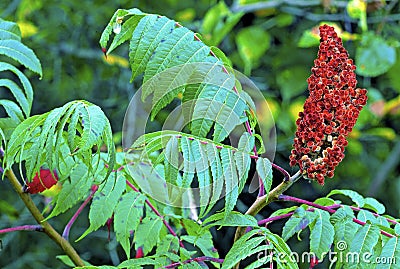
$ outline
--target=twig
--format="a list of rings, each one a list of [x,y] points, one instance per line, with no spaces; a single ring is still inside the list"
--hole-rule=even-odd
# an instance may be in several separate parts
[[[40,225],[22,225],[24,226],[19,226],[15,227],[2,229],[0,230],[0,234],[5,233],[17,231],[33,231],[44,232],[43,227]]]
[[[62,237],[68,240],[70,230],[73,224],[76,220],[89,201],[93,198],[93,196],[98,189],[98,185],[93,185],[91,188],[91,192],[90,194],[81,205],[70,220],[66,226],[63,232]]]
[[[290,177],[289,178],[289,179],[282,182],[272,190],[268,194],[258,198],[257,199],[251,206],[247,211],[245,214],[248,215],[254,216],[264,208],[265,206],[274,201],[277,201],[279,196],[280,195],[293,185],[298,179],[301,175],[300,171],[297,172],[297,173]]]
[[[185,248],[182,242],[178,236],[166,220],[165,220],[164,216],[160,214],[158,210],[152,205],[150,201],[146,198],[145,202],[158,217],[160,217],[166,228],[167,228],[171,235],[178,238],[179,242],[179,245],[183,248]],[[127,180],[126,179],[126,184],[136,192],[140,192],[132,183]]]
[[[22,192],[22,186],[11,169],[5,171],[5,175],[9,180],[14,189],[17,193],[28,209],[37,222],[37,223],[41,225],[43,229],[43,232],[47,234],[52,240],[62,248],[65,253],[71,260],[76,266],[84,266],[83,262],[76,251],[68,241],[64,238],[46,221],[44,221],[44,217],[34,203],[29,194]]]
[[[332,214],[336,212],[337,211],[329,207],[320,205],[306,200],[295,197],[290,196],[286,195],[280,195],[278,199],[282,201],[290,201],[302,204],[305,204],[328,212]],[[352,221],[362,226],[363,226],[367,223],[362,221],[357,219],[358,218],[353,218]],[[382,230],[380,232],[381,234],[391,238],[394,237],[393,235],[389,233]]]
[[[391,219],[384,217],[387,221],[395,225],[398,224],[400,224],[400,223],[392,219]],[[358,211],[357,212],[362,210],[363,209],[356,207],[352,206],[348,206],[354,211]],[[381,215],[373,212],[370,213],[376,217],[382,217]],[[343,205],[339,205],[339,207],[343,207]]]
[[[280,173],[284,175],[284,181],[288,181],[290,180],[290,176],[289,172],[288,172],[283,168],[276,164],[271,162],[272,167],[279,171]]]
[[[258,225],[262,225],[275,221],[290,217],[294,214],[294,211],[291,212],[286,214],[285,214],[272,217],[268,218],[258,221]]]
[[[193,262],[199,262],[210,261],[223,264],[222,263],[224,262],[224,259],[221,259],[212,257],[202,256],[203,257],[198,257],[189,259],[182,262],[178,262],[172,263],[168,265],[163,267],[164,268],[174,268],[179,266],[180,265],[187,264]]]
[[[257,198],[256,200],[247,211],[245,214],[248,215],[254,216],[270,203],[279,199],[277,198],[298,180],[297,179],[301,176],[301,172],[299,170],[297,173],[292,176],[287,180],[285,180],[272,190],[266,195]],[[243,227],[238,227],[236,231],[235,236],[234,242],[236,242],[245,232],[245,228]]]
[[[302,174],[300,170],[297,172],[287,180],[285,180],[282,182],[267,194],[257,198],[245,214],[248,215],[254,216],[270,203],[277,200],[279,196],[294,184]],[[235,233],[234,242],[236,242],[240,237],[244,235],[246,231],[245,227],[238,227]],[[239,268],[240,262],[234,267],[237,269]]]
[[[282,195],[279,195],[278,199],[282,201],[291,201],[297,203],[308,205],[328,212],[332,214],[336,212],[335,210],[330,208],[330,207],[320,205],[306,200],[295,197],[290,196],[281,194]]]

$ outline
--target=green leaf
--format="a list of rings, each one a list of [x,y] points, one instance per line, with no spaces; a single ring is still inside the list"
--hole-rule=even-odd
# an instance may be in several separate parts
[[[179,141],[179,148],[182,153],[183,171],[182,178],[178,177],[177,186],[185,188],[190,187],[196,173],[198,181],[201,187],[199,196],[204,206],[207,200],[207,207],[202,211],[202,215],[206,215],[220,197],[224,188],[227,195],[225,197],[227,213],[232,210],[236,203],[238,195],[241,190],[239,180],[244,181],[247,176],[250,166],[249,153],[203,138],[176,131],[162,131],[143,135],[135,141],[131,148],[135,149],[142,150],[144,160],[150,154],[155,151],[161,150],[161,156],[163,157],[165,166],[170,165],[165,162],[165,156],[170,159],[170,154],[179,154],[179,151],[173,152],[162,150],[167,147],[170,140],[174,137]],[[147,194],[151,192],[147,186],[153,184],[148,175],[140,175],[132,168],[133,177]],[[153,187],[162,188],[162,175],[160,175],[156,181],[157,185]],[[172,168],[163,167],[164,171]],[[175,196],[170,199],[177,199]],[[242,146],[244,147],[244,141]]]
[[[336,212],[331,215],[330,220],[332,224],[334,224],[338,222],[347,218],[351,218],[351,219],[355,217],[354,214],[353,210],[349,207],[347,206],[343,206],[336,210]]]
[[[365,222],[369,221],[370,223],[377,224],[377,218],[370,212],[366,210],[360,210],[357,215],[357,219],[361,220],[361,221]]]
[[[148,15],[143,18],[139,23],[135,29],[132,36],[130,43],[130,48],[129,57],[131,65],[132,70],[132,74],[131,81],[138,75],[145,71],[150,58],[165,35],[172,33],[175,27],[175,22],[164,17],[158,17],[154,15]]]
[[[398,222],[395,226],[395,228],[394,228],[397,235],[400,235],[400,225]]]
[[[280,236],[271,233],[267,228],[259,228],[251,231],[247,233],[234,243],[232,247],[229,251],[225,258],[224,262],[222,265],[222,269],[229,268],[233,268],[237,263],[254,254],[263,253],[267,250],[271,250],[275,253],[279,253],[279,258],[274,260],[281,264],[278,268],[285,268],[294,269],[299,267],[297,265],[291,258],[292,253],[290,249]],[[286,266],[283,267],[282,264]]]
[[[177,153],[178,151],[179,153],[179,143],[178,139],[174,136],[172,136],[169,140],[166,146],[165,151],[164,167],[165,171],[165,176],[166,182],[172,184],[176,184],[177,180],[178,180],[179,166],[179,157]]]
[[[265,31],[262,27],[258,26],[251,26],[246,28],[242,28],[236,35],[236,44],[238,48],[239,55],[240,55],[245,65],[245,69],[244,73],[247,75],[250,75],[251,69],[258,66],[259,60],[270,47],[271,38],[268,32]]]
[[[222,164],[220,158],[219,152],[215,146],[210,143],[206,144],[207,156],[211,172],[212,178],[212,197],[211,197],[209,206],[205,212],[209,212],[216,202],[221,198],[222,192],[224,185],[223,171]]]
[[[157,166],[155,167],[151,164],[147,162],[137,162],[132,166],[130,167],[129,172],[136,184],[140,187],[141,191],[149,196],[157,199],[158,201],[166,203],[171,203],[168,196],[168,192],[167,185],[164,178],[163,170],[163,166]],[[176,199],[176,196],[171,198]]]
[[[300,207],[296,209],[294,213],[285,224],[283,228],[282,235],[283,240],[286,241],[291,237],[298,232],[303,230],[313,221],[316,216],[316,215],[311,212],[306,211],[306,210],[301,207]]]
[[[102,265],[98,266],[89,265],[85,266],[82,266],[74,267],[74,269],[117,269],[119,268],[114,266],[108,265]]]
[[[368,197],[363,201],[365,201],[364,208],[373,210],[375,213],[379,214],[383,214],[385,211],[385,206],[374,198]]]
[[[258,226],[257,221],[253,216],[247,215],[243,215],[243,214],[239,212],[232,211],[228,213],[230,214],[225,214],[225,212],[222,212],[214,214],[209,217],[203,221],[202,225],[204,226],[204,229],[209,229],[214,226],[220,226],[243,227],[256,227]]]
[[[263,243],[264,250],[271,249],[273,245],[266,244],[266,236],[262,229],[256,229],[247,233],[234,243],[232,247],[229,251],[225,258],[223,263],[221,269],[228,269],[232,268],[239,262],[247,257],[260,252],[263,251],[257,247]]]
[[[0,40],[0,55],[5,55],[15,60],[29,69],[34,72],[38,74],[42,77],[42,70],[40,62],[33,51],[29,48],[17,40],[10,39],[8,40]]]
[[[196,102],[194,106],[193,116],[191,126],[191,132],[197,136],[206,137],[212,126],[214,124],[213,140],[219,142],[225,139],[233,130],[236,126],[246,121],[247,119],[245,112],[248,108],[246,103],[233,89],[235,82],[235,77],[222,72],[213,74],[216,78],[213,83],[204,87],[199,94]]]
[[[238,186],[239,182],[234,160],[233,159],[233,152],[223,147],[220,151],[220,155],[222,162],[223,172],[223,176],[225,179],[225,184],[226,186],[225,191],[226,194],[225,199],[225,216],[227,217],[228,215],[233,209],[236,204],[239,194]]]
[[[314,201],[314,203],[318,204],[319,205],[326,206],[330,206],[335,204],[336,203],[335,200],[334,200],[330,198],[322,197],[323,198],[319,198]]]
[[[363,207],[365,203],[365,199],[359,194],[356,192],[352,190],[333,190],[326,196],[329,197],[333,195],[338,194],[340,194],[349,197],[357,206],[361,208]]]
[[[222,61],[224,66],[227,68],[232,68],[232,63],[230,59],[217,47],[213,46],[210,47],[210,48],[213,54],[214,53],[216,57]]]
[[[110,46],[107,51],[107,54],[110,54],[112,51],[123,43],[130,39],[134,30],[139,22],[144,16],[145,15],[137,15],[130,18],[125,22],[122,24],[120,33],[116,34]]]
[[[313,31],[313,29],[311,30],[306,30],[303,32],[301,37],[297,44],[299,48],[307,48],[317,46],[320,44],[320,38],[318,34]]]
[[[382,261],[388,261],[385,263],[378,263],[376,269],[396,269],[400,268],[400,265],[398,260],[400,256],[400,238],[398,237],[393,237],[388,240],[383,247],[380,255],[378,256],[380,257]]]
[[[290,206],[292,207],[284,208],[277,210],[270,215],[269,217],[273,217],[282,215],[290,213],[294,211],[299,207],[297,206]]]
[[[107,118],[100,108],[92,104],[85,101],[72,101],[47,113],[27,119],[18,126],[13,132],[9,141],[5,157],[7,161],[7,170],[15,163],[20,163],[24,160],[28,160],[25,164],[26,172],[28,179],[33,178],[35,172],[45,165],[51,170],[57,169],[59,173],[62,160],[72,156],[76,162],[82,161],[93,175],[97,167],[92,163],[93,157],[92,148],[97,145],[97,157],[100,153],[100,147],[105,144],[108,150],[105,159],[108,165],[112,168],[115,162],[115,147],[112,138],[112,132],[110,124]],[[112,169],[108,169],[104,179],[108,177]],[[65,175],[61,174],[60,177],[67,177],[70,171]],[[22,166],[19,171],[22,173]]]
[[[349,247],[349,253],[357,253],[360,258],[360,261],[350,259],[347,261],[346,268],[364,268],[367,264],[365,260],[361,259],[365,253],[372,253],[374,247],[378,241],[380,235],[380,231],[378,227],[371,224],[367,224],[361,227],[360,227],[351,243]]]
[[[170,103],[178,94],[182,92],[184,101],[194,101],[190,107],[190,113],[184,113],[190,117],[198,116],[197,110],[207,111],[204,118],[195,118],[189,119],[193,134],[204,137],[203,133],[207,134],[215,122],[213,136],[215,141],[221,141],[232,131],[234,127],[246,121],[247,102],[243,101],[239,93],[215,90],[203,90],[210,88],[204,84],[217,85],[217,89],[223,81],[209,81],[210,75],[220,79],[227,75],[219,59],[226,63],[226,57],[219,51],[214,52],[214,56],[210,56],[210,48],[204,45],[204,43],[194,38],[194,33],[186,28],[179,26],[176,22],[165,17],[151,14],[145,14],[137,10],[132,10],[119,10],[114,14],[102,35],[100,42],[103,49],[107,44],[114,26],[121,23],[121,32],[117,33],[111,46],[111,50],[128,40],[130,35],[129,58],[132,71],[132,80],[144,72],[142,95],[143,100],[153,92],[151,119],[163,108]],[[234,25],[240,18],[242,14],[232,14],[226,18],[225,26],[221,28],[224,33],[229,33],[229,27]],[[226,13],[231,14],[223,2],[217,6],[225,7]],[[231,91],[235,83],[235,77],[228,90]],[[207,64],[214,68],[212,73]],[[187,69],[188,63],[202,63],[190,65]],[[206,96],[202,96],[201,92],[205,92]],[[215,65],[219,72],[215,72]],[[126,17],[130,17],[125,22]],[[212,104],[213,108],[208,108]]]
[[[7,21],[0,18],[0,40],[4,40],[11,39],[19,41],[21,41],[21,33],[18,24],[17,24],[13,22]]]
[[[139,10],[135,8],[127,10],[123,9],[118,9],[113,15],[108,24],[102,33],[99,43],[102,48],[106,48],[110,37],[113,31],[113,29],[118,19],[122,21],[125,17],[126,16],[136,15],[140,16],[145,13],[143,13]],[[121,28],[121,33],[115,36],[114,40],[113,41],[114,46],[113,47],[115,48],[120,44],[125,41],[125,35],[123,34],[122,27]],[[110,49],[109,52],[111,52]]]
[[[195,261],[191,261],[190,263],[186,263],[178,267],[178,269],[204,269],[204,266],[200,265],[199,263]]]
[[[89,190],[92,183],[92,179],[88,177],[88,170],[87,166],[81,163],[72,169],[70,176],[70,180],[64,181],[60,193],[57,195],[54,208],[51,213],[46,219],[47,220],[60,214],[66,211],[73,206],[79,202],[85,195],[89,195]]]
[[[24,117],[22,112],[19,106],[17,106],[14,102],[7,100],[0,100],[0,106],[4,106],[3,107],[10,118],[16,122],[20,122],[23,121]]]
[[[5,141],[9,140],[16,126],[29,116],[33,98],[33,91],[30,83],[26,76],[20,71],[15,67],[10,64],[4,62],[0,62],[0,71],[10,71],[14,73],[19,79],[23,89],[21,89],[19,85],[9,79],[0,79],[0,87],[4,87],[9,89],[14,97],[16,102],[9,100],[0,99],[0,106],[2,106],[9,117],[5,117],[0,119],[0,128],[1,140]],[[2,33],[0,27],[0,34]]]
[[[143,247],[144,255],[147,255],[157,243],[161,229],[163,225],[162,219],[154,215],[146,216],[139,225],[139,226],[134,236],[134,241],[137,247]]]
[[[177,55],[181,55],[187,53],[183,51],[189,43],[193,42],[194,37],[194,33],[184,27],[180,27],[173,29],[174,30],[168,34],[166,40],[161,39],[159,45],[155,48],[154,53],[150,58],[147,65],[143,81],[145,82],[156,74],[170,67],[170,63],[174,60]],[[173,21],[169,21],[165,24],[173,23]]]
[[[78,241],[82,239],[91,232],[93,232],[106,223],[107,220],[111,217],[118,202],[120,198],[126,187],[125,179],[122,177],[115,174],[115,177],[111,177],[103,183],[95,194],[90,208],[89,214],[90,226],[76,241]]]
[[[283,70],[279,72],[276,79],[279,86],[282,97],[284,101],[290,101],[294,97],[298,95],[303,94],[307,86],[306,78],[309,76],[309,72],[301,65],[297,65]]]
[[[17,102],[19,104],[23,111],[25,116],[24,118],[29,117],[31,105],[28,101],[27,98],[21,88],[14,82],[8,79],[0,79],[0,87],[5,87],[9,89],[13,95]]]
[[[201,31],[205,40],[206,44],[217,46],[224,38],[233,28],[237,23],[243,15],[245,13],[232,13],[223,1],[220,1],[219,3],[210,8],[204,16]]]
[[[195,159],[194,154],[191,147],[190,148],[191,142],[192,141],[187,138],[183,138],[182,140],[181,138],[181,146],[183,157],[183,165],[184,163],[183,169],[184,173],[183,174],[182,183],[182,187],[186,188],[190,187],[191,184],[193,180],[195,171]]]
[[[199,184],[198,188],[199,190],[200,199],[199,201],[200,209],[199,218],[209,213],[205,210],[210,201],[211,191],[212,193],[211,186],[212,186],[211,182],[211,178],[209,170],[208,163],[207,154],[205,146],[197,140],[187,141],[191,144],[190,147],[194,157],[194,163],[196,170],[197,179]]]
[[[248,173],[250,169],[251,161],[250,155],[252,154],[251,152],[254,147],[255,140],[254,136],[250,136],[246,131],[245,133],[243,133],[239,140],[238,147],[238,151],[234,155],[239,178],[239,192],[241,192],[246,182],[248,177]]]
[[[180,247],[179,245],[179,241],[178,237],[174,236],[170,234],[168,234],[163,238],[162,238],[160,243],[158,244],[156,253],[159,254],[163,254],[171,252],[177,253]],[[184,219],[187,220],[189,219]]]
[[[311,223],[310,228],[311,232],[310,237],[310,251],[315,254],[318,258],[322,260],[327,253],[329,251],[334,240],[334,226],[330,222],[330,214],[324,210],[315,209],[314,213],[316,216],[315,220]]]
[[[131,259],[127,260],[118,265],[118,268],[143,268],[140,266],[145,265],[157,265],[158,263],[152,259],[147,257],[143,257],[145,258],[141,258]]]
[[[393,47],[389,46],[381,36],[376,35],[371,32],[363,34],[362,39],[360,44],[356,50],[355,60],[357,67],[356,71],[359,75],[371,77],[375,77],[385,73],[394,65],[396,58],[396,51]]]
[[[218,252],[215,250],[213,242],[211,233],[207,232],[206,232],[199,236],[195,236],[191,235],[182,236],[181,239],[192,244],[201,250],[201,251],[205,256],[217,258],[219,257]]]
[[[290,248],[289,247],[282,238],[278,235],[274,234],[268,230],[266,230],[266,233],[268,242],[274,246],[275,253],[279,253],[279,255],[276,259],[274,256],[274,260],[276,261],[278,267],[276,268],[289,269],[297,269],[299,268],[297,264],[293,259],[293,254]]]
[[[23,87],[29,107],[29,112],[30,110],[32,105],[33,97],[33,90],[31,85],[27,77],[22,72],[12,65],[4,62],[0,62],[0,72],[3,71],[10,71],[14,73],[18,78],[20,82]],[[19,102],[22,108],[26,105],[21,104],[21,102]]]
[[[140,222],[140,220],[143,214],[144,202],[146,198],[141,194],[137,192],[132,191],[127,193],[126,193],[121,197],[119,202],[115,210],[114,217],[114,229],[116,234],[116,238],[123,248],[125,252],[128,259],[130,258],[130,252],[131,244],[129,239],[131,235],[131,231],[136,231],[137,228]]]
[[[259,157],[256,163],[256,169],[259,176],[262,180],[264,185],[266,195],[267,194],[268,195],[272,185],[272,165],[270,161],[266,158],[263,158]]]

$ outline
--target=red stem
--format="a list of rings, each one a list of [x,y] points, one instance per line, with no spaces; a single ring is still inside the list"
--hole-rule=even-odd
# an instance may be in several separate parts
[[[305,204],[311,206],[315,208],[319,208],[320,209],[328,212],[332,214],[336,212],[335,210],[330,208],[330,207],[323,206],[312,202],[295,197],[290,196],[281,194],[278,198],[278,199],[284,201],[291,201],[296,203]]]
[[[160,217],[165,226],[168,230],[173,236],[178,238],[180,246],[183,248],[185,248],[182,242],[178,236],[169,224],[165,219],[159,212],[151,203],[147,198],[145,201],[145,202],[158,217]],[[132,183],[127,180],[126,179],[126,184],[136,192],[140,192]]]
[[[183,264],[187,264],[193,262],[199,262],[210,261],[223,264],[222,263],[224,262],[224,259],[222,259],[211,257],[204,256],[200,257],[192,258],[182,262],[176,262],[163,267],[164,268],[175,268]]]
[[[17,231],[35,231],[44,232],[43,227],[40,225],[22,225],[24,226],[19,226],[15,227],[2,229],[0,230],[0,234],[5,233]]]
[[[400,223],[397,222],[397,221],[387,218],[385,219],[389,222],[390,222],[395,225],[398,224],[400,224]],[[350,207],[353,211],[357,211],[357,212],[362,210],[362,209],[357,207],[351,206]],[[380,217],[382,215],[376,214],[378,213],[370,212],[376,217]]]
[[[271,222],[286,218],[291,217],[294,213],[294,211],[292,212],[285,214],[272,217],[268,218],[258,221],[258,225],[263,225],[268,223]]]
[[[91,192],[90,194],[81,205],[70,220],[66,226],[63,232],[62,237],[68,240],[70,230],[72,226],[80,214],[88,203],[93,197],[93,196],[98,189],[98,187],[97,185],[93,185],[91,188]]]
[[[315,208],[319,208],[320,209],[328,212],[331,213],[331,214],[336,212],[336,210],[335,210],[330,207],[319,205],[315,203],[302,199],[299,198],[286,195],[280,195],[278,198],[279,200],[284,201],[290,201],[311,206]],[[363,226],[367,223],[362,221],[355,218],[351,219],[356,223]],[[393,235],[387,232],[381,230],[380,232],[381,234],[391,238],[394,237]]]

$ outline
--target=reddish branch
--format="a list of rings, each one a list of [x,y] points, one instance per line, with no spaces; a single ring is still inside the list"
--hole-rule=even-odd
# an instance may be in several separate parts
[[[332,214],[336,212],[337,211],[333,209],[329,206],[323,206],[306,200],[295,197],[290,196],[281,194],[283,195],[281,195],[277,198],[282,201],[289,201],[302,204],[308,205],[328,212]],[[362,226],[366,225],[366,222],[364,222],[356,218],[351,219],[356,223]],[[380,232],[381,234],[391,238],[391,237],[395,237],[393,235],[389,233],[382,230]],[[267,223],[269,221],[263,220],[263,223]]]
[[[90,194],[81,205],[70,220],[66,226],[63,232],[62,237],[68,240],[70,230],[74,222],[75,222],[79,215],[88,203],[93,197],[95,193],[98,189],[98,187],[97,185],[93,185],[91,188],[91,192]]]
[[[173,236],[178,238],[180,246],[183,248],[184,248],[184,246],[182,242],[178,236],[169,224],[165,219],[163,215],[161,215],[157,209],[152,205],[150,201],[146,198],[145,202],[158,217],[160,217],[165,226],[168,230]],[[126,184],[136,192],[140,192],[132,183],[127,180],[126,179]]]
[[[22,225],[24,226],[19,226],[15,227],[2,229],[0,230],[0,234],[5,233],[17,231],[35,231],[44,232],[43,227],[40,225]]]
[[[214,262],[222,264],[224,261],[224,259],[222,259],[211,257],[204,256],[200,257],[192,258],[182,262],[176,262],[169,265],[162,267],[165,268],[175,268],[181,265],[186,264],[193,262],[197,262],[197,263],[201,262],[208,261]]]

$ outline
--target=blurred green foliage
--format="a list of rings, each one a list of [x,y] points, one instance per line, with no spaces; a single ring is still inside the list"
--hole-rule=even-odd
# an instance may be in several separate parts
[[[326,194],[334,188],[351,189],[376,198],[386,205],[388,213],[398,217],[400,213],[400,73],[400,6],[398,1],[370,0],[365,2],[361,0],[276,0],[262,1],[252,0],[222,1],[190,0],[136,1],[120,0],[114,1],[94,0],[90,1],[11,0],[0,2],[0,18],[17,21],[21,28],[24,38],[23,42],[33,49],[41,61],[43,69],[43,80],[31,79],[35,92],[33,114],[42,113],[74,99],[86,99],[102,107],[111,121],[116,137],[120,136],[124,114],[130,98],[139,86],[137,81],[129,84],[130,72],[126,59],[128,47],[123,47],[105,59],[98,44],[101,32],[116,9],[137,7],[146,12],[164,15],[199,33],[205,43],[218,47],[228,55],[235,68],[249,76],[263,92],[275,119],[278,135],[275,162],[292,172],[297,170],[288,166],[288,158],[296,126],[295,121],[307,94],[306,80],[316,56],[319,40],[317,28],[322,22],[334,23],[350,55],[356,61],[359,86],[369,89],[369,103],[362,112],[346,149],[346,157],[336,170],[335,177],[322,187],[302,181],[291,188],[290,194],[311,200]],[[0,267],[5,269],[16,268],[64,268],[54,257],[62,254],[45,235],[20,232],[2,236],[3,248],[0,252]],[[83,258],[94,264],[118,263],[121,249],[117,248],[114,237],[108,242],[106,228],[74,245]],[[5,180],[0,188],[0,228],[34,223],[20,201],[16,201],[9,184]],[[225,236],[216,238],[219,251],[226,253],[232,240],[233,230],[227,229]],[[81,216],[72,230],[71,238],[77,238],[87,226],[87,217]],[[73,211],[51,221],[60,232]],[[247,194],[236,207],[244,212],[255,197]],[[35,201],[44,208],[43,197],[36,196]],[[272,204],[271,211],[288,205]],[[280,181],[280,175],[276,174],[276,182]],[[269,215],[268,209],[261,214]],[[269,108],[258,106],[260,110]]]

